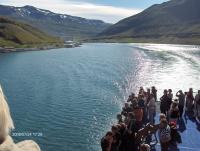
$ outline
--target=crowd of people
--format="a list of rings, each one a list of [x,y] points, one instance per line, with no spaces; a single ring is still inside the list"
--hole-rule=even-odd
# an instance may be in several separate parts
[[[145,91],[143,87],[140,87],[138,94],[133,93],[128,97],[127,101],[122,109],[121,113],[117,115],[118,123],[112,126],[111,130],[107,132],[105,136],[101,140],[101,145],[102,151],[151,151],[155,146],[157,142],[157,133],[160,143],[161,151],[168,151],[170,146],[177,146],[177,144],[182,142],[180,134],[178,130],[178,120],[180,120],[185,112],[190,113],[194,116],[200,118],[200,89],[194,98],[193,88],[190,88],[188,92],[184,92],[180,90],[176,93],[175,98],[171,89],[167,90],[164,90],[163,95],[160,99],[160,101],[157,100],[157,91],[155,87],[148,89]],[[159,122],[155,125],[155,117],[158,110],[159,105],[156,104],[160,104],[160,113]],[[155,137],[155,143],[153,143],[153,137]]]

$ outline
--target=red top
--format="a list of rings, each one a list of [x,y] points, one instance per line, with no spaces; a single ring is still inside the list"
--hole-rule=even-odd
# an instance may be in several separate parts
[[[136,108],[138,109],[134,109],[134,112],[136,121],[142,121],[143,117],[143,109],[141,108]]]

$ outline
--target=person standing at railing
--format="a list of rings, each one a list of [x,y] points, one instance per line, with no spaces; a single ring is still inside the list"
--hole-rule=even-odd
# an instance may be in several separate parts
[[[154,124],[154,120],[156,113],[156,106],[155,99],[153,94],[150,95],[150,100],[148,104],[147,103],[148,109],[148,117],[150,124]]]
[[[198,94],[196,94],[194,101],[194,116],[199,118],[200,120],[200,90],[198,90]]]
[[[151,92],[152,90],[152,93],[154,96],[156,103],[157,101],[157,88],[156,90],[155,86],[153,86]]]
[[[176,97],[178,97],[178,103],[179,101],[178,106],[180,114],[180,118],[181,118],[183,113],[185,101],[185,96],[182,90],[180,90],[176,93]]]
[[[193,111],[193,107],[194,103],[193,105],[194,101],[193,90],[191,87],[189,90],[189,92],[187,92],[186,97],[186,107],[188,112],[192,112]]]
[[[101,139],[101,145],[102,151],[111,151],[111,147],[113,140],[113,135],[111,131],[110,131],[108,132],[107,132],[105,136]]]
[[[170,104],[170,100],[168,96],[168,92],[165,88],[163,96],[160,98],[161,103],[160,104],[160,109],[161,113],[162,113],[166,115],[167,115],[167,111],[169,110],[171,102]]]
[[[170,108],[172,103],[173,97],[172,89],[169,89],[168,92],[168,99],[169,97],[168,104],[168,112]]]

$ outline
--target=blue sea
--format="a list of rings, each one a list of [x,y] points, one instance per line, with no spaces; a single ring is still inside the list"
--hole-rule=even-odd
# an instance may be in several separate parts
[[[153,86],[157,86],[159,97],[162,93],[163,89],[173,89],[174,94],[180,89],[187,91],[191,86],[196,92],[200,87],[200,46],[148,44],[106,44],[102,43],[96,44],[92,44],[88,43],[76,48],[68,48],[54,49],[46,51],[37,51],[0,54],[0,82],[7,97],[10,108],[15,125],[15,129],[11,134],[16,142],[26,139],[33,139],[38,143],[43,151],[100,151],[100,147],[99,143],[102,136],[109,130],[111,125],[116,122],[116,114],[120,112],[122,107],[128,96],[132,92],[136,92],[140,86],[147,88]]]

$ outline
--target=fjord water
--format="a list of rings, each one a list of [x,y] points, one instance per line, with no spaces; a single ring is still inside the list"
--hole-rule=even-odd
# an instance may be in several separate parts
[[[10,106],[16,129],[13,134],[15,141],[27,139],[33,139],[41,146],[42,151],[100,151],[100,147],[99,143],[100,139],[115,121],[116,114],[119,113],[124,102],[130,93],[136,91],[140,86],[149,87],[155,85],[159,91],[160,96],[164,88],[171,88],[176,91],[180,89],[186,91],[189,87],[193,87],[195,91],[200,87],[200,46],[170,45],[140,44],[85,44],[81,47],[66,49],[65,48],[46,51],[40,51],[0,54],[0,83],[2,84]],[[43,135],[34,136],[33,133],[38,133]],[[28,136],[19,136],[19,134],[25,134]]]

